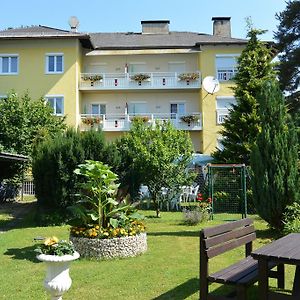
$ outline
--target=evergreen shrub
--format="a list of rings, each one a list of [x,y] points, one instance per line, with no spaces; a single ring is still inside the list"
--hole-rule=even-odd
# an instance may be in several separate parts
[[[118,157],[116,148],[111,144],[106,144],[104,138],[103,133],[99,131],[78,132],[73,129],[68,129],[65,133],[56,135],[54,138],[48,139],[42,143],[36,148],[33,159],[32,169],[36,191],[36,195],[39,205],[43,207],[54,211],[65,217],[67,213],[66,207],[75,204],[75,195],[77,191],[78,179],[74,172],[78,165],[84,163],[85,160],[90,159],[101,161],[105,163],[113,165],[113,169],[117,169]]]

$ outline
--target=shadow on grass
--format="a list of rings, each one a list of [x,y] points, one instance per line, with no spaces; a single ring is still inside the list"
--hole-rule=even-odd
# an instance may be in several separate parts
[[[34,249],[37,247],[34,245],[32,246],[30,246],[22,248],[11,248],[7,249],[4,255],[11,256],[12,259],[21,260],[28,260],[35,263],[39,263],[40,262],[36,257],[36,252],[34,252]]]
[[[14,202],[4,203],[0,204],[0,213],[5,214],[11,215],[11,218],[10,218],[6,220],[2,220],[0,223],[0,231],[6,231],[17,228],[31,227],[35,225],[33,221],[33,217],[35,213],[37,204],[36,201],[32,201],[34,202]]]
[[[274,239],[278,239],[284,235],[278,230],[271,228],[267,228],[267,229],[260,230],[262,229],[256,229],[256,232],[257,238],[262,239],[269,239],[273,240]]]
[[[153,300],[160,300],[167,299],[180,300],[185,299],[194,294],[195,293],[199,292],[199,279],[197,278],[193,278],[189,280],[176,287],[161,295],[157,297],[152,299]]]
[[[199,237],[200,231],[200,230],[196,231],[184,231],[166,232],[148,232],[147,235],[150,236],[173,236],[190,237]]]

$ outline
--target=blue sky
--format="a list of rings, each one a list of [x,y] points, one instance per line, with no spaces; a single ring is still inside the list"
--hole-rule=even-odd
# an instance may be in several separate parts
[[[212,26],[211,17],[216,16],[231,16],[232,32],[233,37],[244,38],[246,34],[246,27],[245,18],[251,16],[255,27],[270,31],[262,37],[265,40],[271,40],[278,24],[274,14],[281,11],[286,7],[285,0],[112,0],[92,0],[88,1],[76,0],[53,0],[49,1],[33,0],[20,1],[12,8],[11,2],[5,0],[1,5],[1,11],[6,13],[1,13],[0,24],[0,29],[4,29],[8,27],[17,27],[21,25],[44,25],[57,28],[68,29],[68,20],[70,16],[77,16],[80,22],[79,30],[85,32],[141,32],[140,20],[170,20],[170,30],[181,31],[190,31],[207,33],[212,34]]]

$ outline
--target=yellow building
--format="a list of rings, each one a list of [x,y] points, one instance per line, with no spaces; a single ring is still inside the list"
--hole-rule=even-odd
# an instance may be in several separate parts
[[[195,151],[210,153],[219,146],[221,138],[218,133],[231,105],[235,101],[232,92],[232,78],[236,69],[236,59],[248,41],[231,37],[230,18],[213,18],[213,35],[190,32],[175,32],[169,30],[169,21],[141,21],[142,31],[138,33],[92,33],[88,34],[78,33],[75,27],[68,31],[42,26],[29,27],[0,31],[0,98],[6,96],[12,89],[21,94],[27,90],[32,98],[44,97],[52,107],[55,115],[65,115],[68,124],[85,130],[92,126],[101,127],[108,139],[112,139],[129,130],[133,118],[141,117],[150,124],[158,120],[170,120],[176,128],[188,131],[193,141]],[[210,95],[202,86],[203,79],[208,76],[213,76],[220,81],[220,91]]]

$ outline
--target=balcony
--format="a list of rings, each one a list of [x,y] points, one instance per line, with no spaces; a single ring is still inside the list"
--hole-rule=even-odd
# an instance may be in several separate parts
[[[148,78],[140,81],[133,79],[135,75],[141,74],[142,73],[81,73],[80,78],[79,86],[80,90],[140,90],[163,89],[199,89],[201,86],[201,75],[199,71],[186,73],[166,72],[143,72],[142,74]],[[189,77],[187,76],[183,79],[182,75],[186,75],[189,74],[197,75],[190,78],[192,79],[185,79]]]
[[[232,70],[217,70],[217,79],[220,81],[228,81],[233,80],[234,77],[236,73],[236,70],[234,69]]]
[[[217,109],[216,113],[217,115],[217,122],[215,122],[219,125],[223,124],[226,118],[227,118],[229,114],[229,110],[227,109]]]
[[[176,129],[183,130],[194,131],[198,130],[202,130],[202,116],[199,112],[197,113],[190,113],[185,115],[184,119],[182,115],[170,113],[154,113],[132,114],[104,114],[100,115],[90,114],[81,114],[81,120],[80,129],[83,131],[89,130],[91,128],[100,128],[104,131],[129,131],[133,121],[136,119],[141,119],[146,125],[150,126],[154,126],[156,122],[161,122],[170,121]],[[190,122],[187,118],[192,120]],[[185,121],[181,120],[185,119]]]

